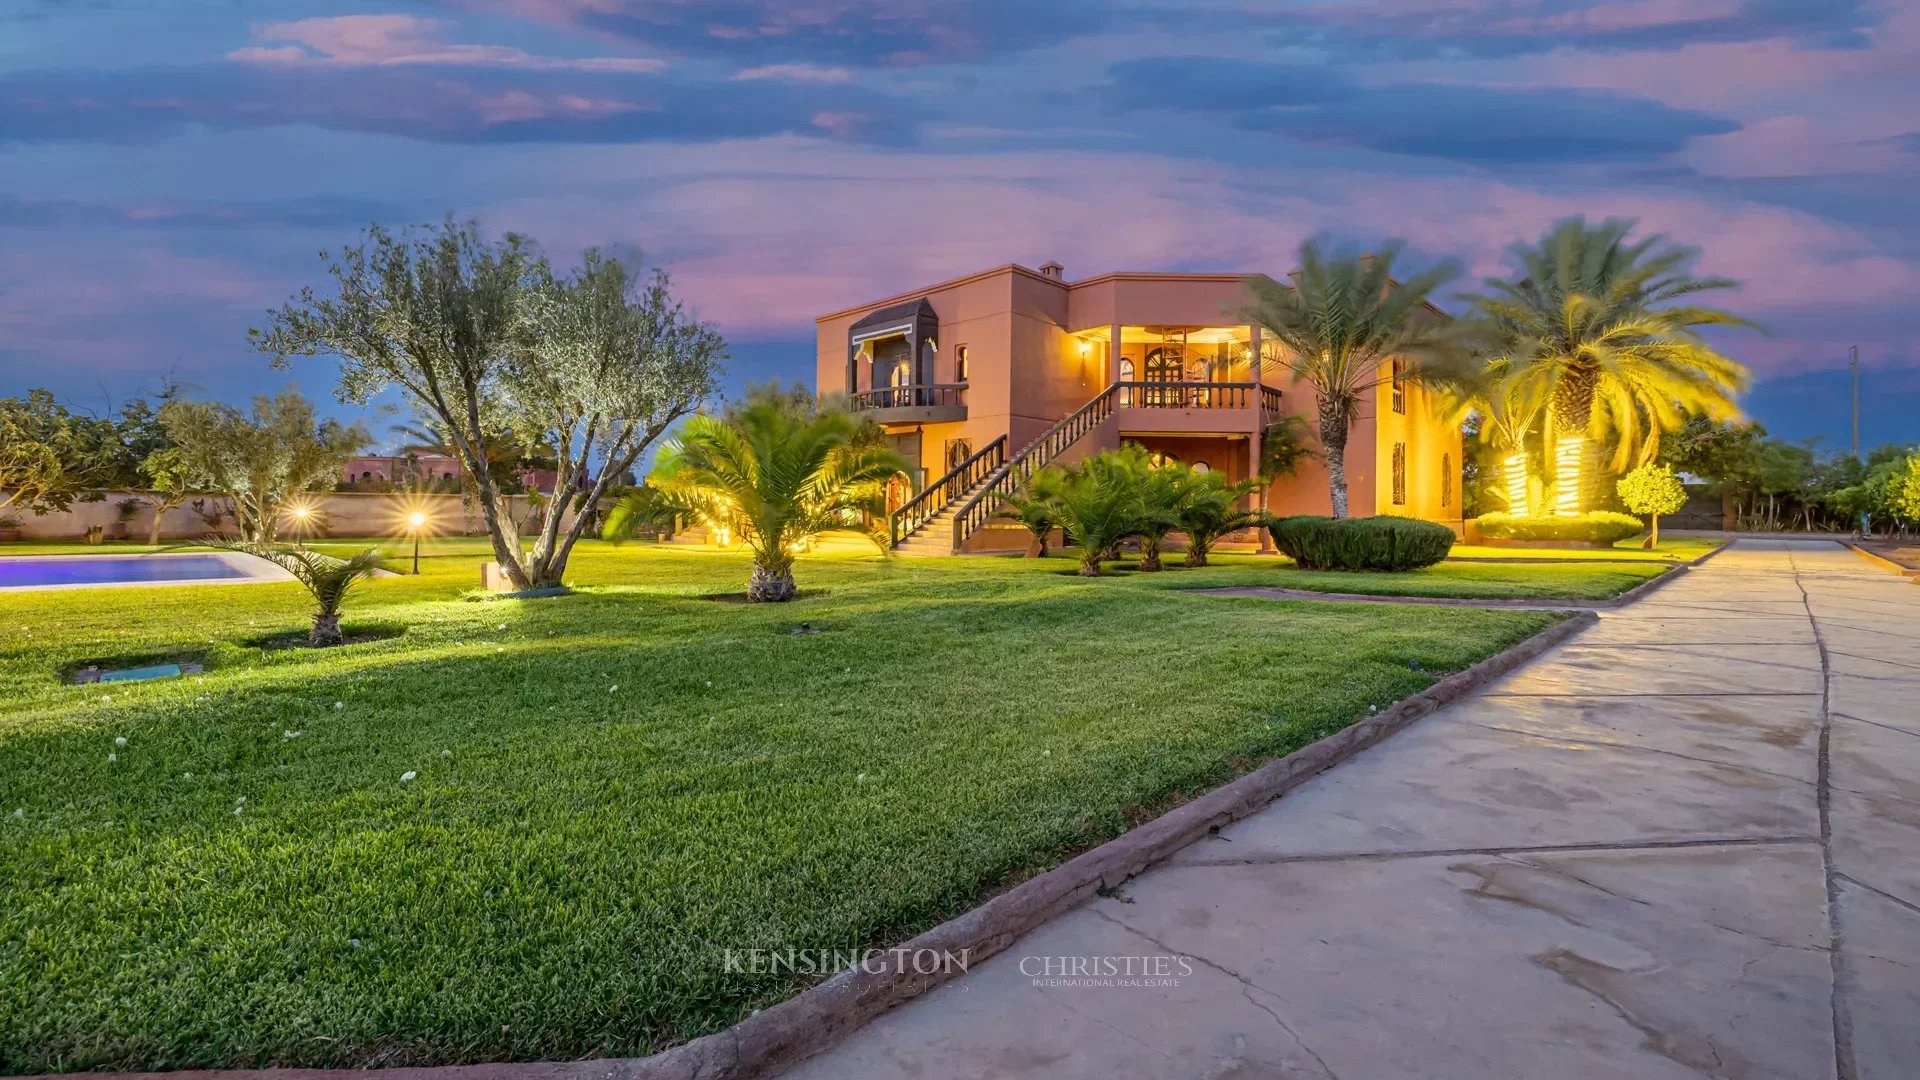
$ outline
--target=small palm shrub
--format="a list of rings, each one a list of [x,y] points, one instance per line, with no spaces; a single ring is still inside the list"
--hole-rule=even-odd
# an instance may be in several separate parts
[[[1632,516],[1614,512],[1596,511],[1578,515],[1547,517],[1520,517],[1496,512],[1483,514],[1475,521],[1484,538],[1530,541],[1574,541],[1610,544],[1638,535],[1643,529],[1642,523]]]
[[[1258,526],[1266,520],[1263,512],[1240,508],[1239,501],[1258,487],[1257,480],[1233,484],[1221,472],[1192,473],[1193,482],[1178,512],[1179,527],[1187,535],[1187,546],[1183,561],[1186,567],[1202,567],[1207,566],[1211,549],[1222,537],[1241,529]]]
[[[1456,539],[1451,529],[1432,522],[1393,516],[1335,519],[1311,514],[1275,519],[1269,527],[1278,548],[1305,570],[1381,571],[1400,572],[1432,565],[1445,558]]]
[[[1149,514],[1138,475],[1128,466],[1108,460],[1112,456],[1103,453],[1066,472],[1052,504],[1055,518],[1080,546],[1080,577],[1102,577],[1102,559],[1109,556],[1125,538],[1141,532],[1142,522]]]
[[[1064,469],[1049,466],[1034,473],[1020,489],[1004,497],[1003,507],[993,516],[1017,522],[1029,531],[1031,540],[1027,553],[1028,558],[1045,558],[1050,534],[1060,524],[1053,506],[1065,477]]]
[[[370,549],[343,560],[307,549],[239,540],[214,542],[215,547],[251,555],[272,562],[293,574],[312,596],[315,605],[308,640],[313,646],[331,646],[345,643],[340,623],[344,602],[355,584],[372,575],[379,565],[379,553]]]

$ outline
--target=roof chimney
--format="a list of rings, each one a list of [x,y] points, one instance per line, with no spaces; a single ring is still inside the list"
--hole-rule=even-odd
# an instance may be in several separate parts
[[[1059,262],[1050,260],[1040,266],[1039,272],[1043,277],[1054,280],[1063,280],[1064,267]]]

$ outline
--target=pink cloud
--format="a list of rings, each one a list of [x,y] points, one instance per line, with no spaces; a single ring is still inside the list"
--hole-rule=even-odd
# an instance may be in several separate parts
[[[228,53],[229,60],[262,64],[336,64],[349,66],[440,65],[507,67],[552,70],[658,72],[667,65],[653,58],[615,57],[567,58],[535,55],[510,46],[452,43],[440,40],[441,21],[401,14],[378,14],[323,17],[265,24],[253,28],[256,39],[293,44],[247,46]]]
[[[1643,229],[1704,250],[1700,270],[1742,279],[1747,285],[1721,302],[1764,323],[1792,322],[1796,312],[1876,312],[1920,292],[1920,262],[1886,255],[1864,231],[1789,209],[1660,189],[1542,191],[1474,178],[1425,178],[1306,173],[1290,178],[1305,190],[1255,192],[1212,167],[1141,155],[1053,152],[967,158],[895,152],[881,157],[788,137],[690,148],[672,157],[593,151],[593,169],[622,195],[522,199],[478,211],[494,227],[526,230],[564,259],[588,244],[626,243],[664,261],[691,302],[731,333],[749,336],[805,336],[818,314],[1011,261],[1032,265],[1059,258],[1072,279],[1118,269],[1216,269],[1282,272],[1299,241],[1314,234],[1405,236],[1424,254],[1453,254],[1468,266],[1465,288],[1506,272],[1505,249],[1567,215],[1637,217]],[[1806,341],[1738,334],[1738,353],[1762,370],[1779,368],[1812,348]]]
[[[737,80],[754,80],[763,79],[796,82],[827,83],[844,83],[852,81],[854,75],[846,68],[799,63],[790,63],[761,66],[742,70],[733,77]]]

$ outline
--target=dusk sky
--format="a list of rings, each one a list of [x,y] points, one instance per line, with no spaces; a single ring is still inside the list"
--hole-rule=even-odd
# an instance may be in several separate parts
[[[812,377],[814,315],[995,265],[1060,260],[1072,279],[1112,270],[1286,270],[1301,239],[1408,239],[1414,260],[1459,257],[1473,281],[1503,271],[1505,248],[1565,215],[1624,216],[1703,251],[1702,269],[1747,283],[1723,301],[1772,331],[1718,339],[1761,379],[1749,408],[1777,434],[1847,443],[1847,345],[1861,347],[1868,444],[1920,440],[1920,4],[1909,0],[975,0],[450,0],[444,3],[325,3],[314,0],[0,0],[0,396],[43,385],[86,407],[154,388],[170,372],[202,395],[236,400],[289,382],[248,349],[244,332],[301,285],[322,283],[316,251],[351,240],[367,223],[431,222],[452,214],[531,234],[561,262],[593,243],[638,251],[671,271],[683,296],[735,343],[727,381]],[[310,360],[290,378],[331,406],[332,365]]]

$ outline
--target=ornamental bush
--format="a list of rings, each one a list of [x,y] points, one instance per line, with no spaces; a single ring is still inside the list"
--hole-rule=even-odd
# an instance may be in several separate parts
[[[1336,519],[1311,514],[1276,519],[1268,526],[1279,550],[1307,570],[1404,571],[1432,565],[1446,557],[1456,538],[1449,527],[1421,520],[1394,516]]]
[[[1547,517],[1519,517],[1497,512],[1482,514],[1476,521],[1482,536],[1489,539],[1556,541],[1581,541],[1611,544],[1639,534],[1643,528],[1642,522],[1632,516],[1614,512],[1596,511],[1578,515]]]

